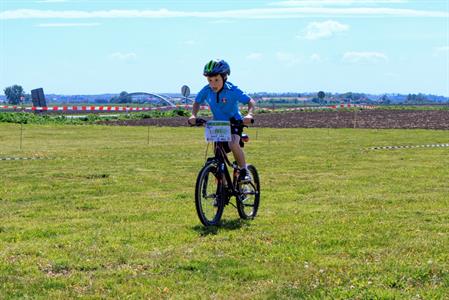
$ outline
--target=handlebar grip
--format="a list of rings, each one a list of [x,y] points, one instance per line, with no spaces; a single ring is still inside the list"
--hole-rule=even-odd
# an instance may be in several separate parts
[[[201,126],[207,122],[207,120],[200,118],[196,118],[195,122],[195,126]]]
[[[190,123],[189,120],[187,121],[188,125],[193,126],[191,127],[196,126],[201,126],[207,122],[207,120],[200,118],[195,118],[195,123],[193,124]]]

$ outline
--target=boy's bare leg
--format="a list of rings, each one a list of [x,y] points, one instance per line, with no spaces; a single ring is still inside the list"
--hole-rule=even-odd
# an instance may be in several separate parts
[[[234,134],[232,134],[232,140],[229,144],[230,147],[234,157],[237,162],[238,166],[241,168],[246,168],[246,163],[245,156],[243,150],[240,146],[239,144],[240,138],[238,135]]]

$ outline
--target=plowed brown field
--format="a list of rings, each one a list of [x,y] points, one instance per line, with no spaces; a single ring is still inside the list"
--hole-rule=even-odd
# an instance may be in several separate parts
[[[253,127],[290,128],[377,128],[394,128],[415,129],[419,128],[424,129],[441,129],[445,130],[449,129],[449,111],[439,110],[430,111],[406,110],[363,110],[354,112],[341,111],[301,112],[267,113],[257,114],[255,117],[256,121]],[[100,122],[103,124],[129,126],[186,126],[187,122],[187,117],[175,117],[171,118],[157,118],[136,120],[116,121]]]

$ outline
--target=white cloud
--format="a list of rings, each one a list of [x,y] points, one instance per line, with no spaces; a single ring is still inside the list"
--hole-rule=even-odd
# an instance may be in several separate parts
[[[109,56],[111,59],[123,61],[128,61],[133,60],[137,58],[137,56],[136,54],[131,52],[127,53],[116,52],[109,55]]]
[[[336,33],[341,32],[347,31],[349,28],[349,26],[332,20],[328,20],[323,22],[310,22],[306,28],[304,36],[301,36],[306,39],[313,40],[330,37]]]
[[[35,26],[40,27],[89,27],[98,26],[101,24],[99,23],[42,23]]]
[[[348,63],[374,63],[379,62],[386,61],[389,59],[388,58],[384,53],[380,52],[345,52],[343,56],[342,61]]]
[[[201,18],[224,19],[281,19],[309,17],[344,16],[363,17],[368,16],[413,17],[426,17],[449,18],[449,13],[444,11],[432,11],[409,9],[380,8],[366,7],[330,8],[320,7],[293,7],[289,8],[263,8],[232,10],[206,11],[176,11],[164,9],[156,10],[103,10],[91,11],[69,10],[44,10],[26,9],[8,10],[0,12],[0,20],[19,19],[77,19],[100,18]]]
[[[255,53],[251,53],[245,57],[248,59],[251,60],[258,60],[262,59],[263,56],[262,53],[254,52]]]
[[[155,10],[110,10],[90,11],[68,10],[45,10],[23,9],[15,10],[5,11],[0,13],[0,19],[23,19],[44,18],[49,19],[53,18],[68,19],[106,18],[153,18],[176,17],[184,17],[184,12],[169,11],[165,9]]]
[[[325,6],[348,5],[356,5],[389,4],[396,4],[407,3],[407,0],[293,0],[289,1],[283,1],[271,3],[268,5],[279,6],[291,7],[302,6]]]

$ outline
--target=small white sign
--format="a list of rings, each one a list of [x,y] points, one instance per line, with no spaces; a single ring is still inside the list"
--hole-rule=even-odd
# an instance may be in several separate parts
[[[228,121],[208,121],[206,124],[205,137],[207,142],[218,142],[231,141],[231,133],[230,122]]]

